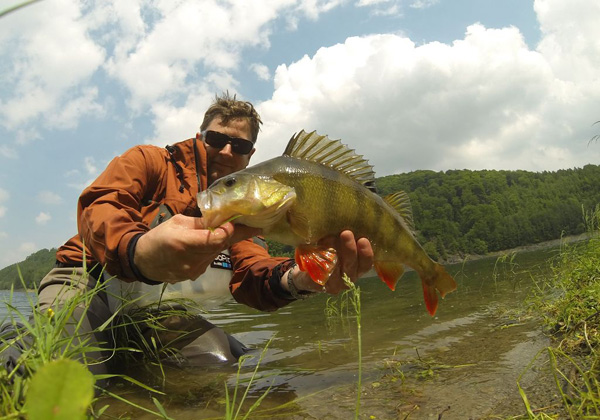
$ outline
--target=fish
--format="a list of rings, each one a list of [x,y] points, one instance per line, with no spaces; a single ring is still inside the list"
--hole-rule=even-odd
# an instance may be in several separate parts
[[[443,266],[431,259],[416,238],[409,197],[405,192],[401,191],[382,197],[376,193],[374,169],[367,160],[339,140],[332,140],[327,136],[303,130],[293,135],[282,155],[246,168],[216,180],[205,190],[198,194],[198,204],[207,227],[215,228],[228,221],[262,229],[264,237],[295,247],[295,260],[301,270],[307,272],[315,282],[324,285],[337,263],[336,250],[319,245],[319,240],[330,235],[337,235],[345,230],[351,230],[357,238],[364,237],[370,241],[374,252],[374,268],[379,278],[393,291],[406,266],[416,270],[421,280],[427,310],[433,317],[438,307],[438,293],[442,297],[456,289],[456,282]]]

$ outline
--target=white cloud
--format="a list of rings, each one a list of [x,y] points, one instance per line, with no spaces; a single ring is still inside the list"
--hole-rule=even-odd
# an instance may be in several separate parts
[[[62,197],[58,194],[55,193],[51,191],[41,191],[38,195],[38,199],[41,203],[45,204],[54,205],[61,204],[63,201]]]
[[[91,115],[97,118],[105,115],[105,111],[102,105],[96,102],[99,90],[95,87],[86,87],[78,94],[72,98],[62,107],[54,112],[48,112],[48,126],[60,129],[69,129],[77,127],[81,117],[87,115]]]
[[[423,9],[428,8],[440,2],[438,1],[440,0],[414,0],[410,5],[411,8],[419,9]]]
[[[529,49],[517,28],[488,29],[479,24],[468,27],[465,38],[448,45],[435,42],[417,46],[409,39],[394,35],[378,35],[347,39],[345,43],[321,49],[312,57],[306,56],[293,64],[278,66],[274,76],[275,90],[273,96],[258,107],[266,123],[253,162],[280,154],[290,136],[301,129],[314,130],[341,139],[371,161],[378,175],[422,169],[442,170],[468,168],[548,170],[563,168],[568,161],[581,165],[600,159],[598,152],[587,147],[592,123],[598,119],[597,103],[600,99],[597,73],[579,72],[577,81],[562,77],[562,56],[547,51],[542,42],[538,51]],[[594,64],[600,54],[587,59],[582,49],[581,56],[570,54],[567,60]],[[600,35],[595,27],[581,36],[597,44]],[[578,33],[579,25],[571,25],[571,32]],[[564,32],[569,25],[561,23]]]
[[[267,81],[271,79],[271,76],[269,68],[266,65],[258,63],[252,63],[250,66],[250,70],[251,70],[257,75],[260,80],[264,80]]]
[[[16,143],[20,145],[25,145],[33,141],[41,139],[41,135],[39,133],[37,129],[31,127],[22,129],[17,130],[16,135]]]
[[[44,225],[49,221],[51,220],[51,216],[48,214],[44,212],[40,212],[36,217],[35,219],[36,223],[40,225]]]
[[[0,188],[0,218],[4,217],[8,209],[4,206],[4,202],[8,201],[10,198],[10,193],[6,190],[2,188]]]
[[[600,28],[598,21],[600,14],[600,1],[574,0],[567,2],[559,0],[535,0],[534,5],[540,24],[543,37],[537,49],[543,54],[557,76],[563,81],[582,82],[595,81],[596,87],[600,80],[598,76],[600,65]]]
[[[20,244],[15,244],[9,248],[7,250],[0,258],[0,262],[4,266],[25,260],[26,257],[30,255],[39,250],[38,246],[33,242],[24,242]]]
[[[357,7],[370,7],[370,14],[377,16],[391,16],[395,15],[399,16],[402,15],[402,0],[359,0],[356,4]],[[418,0],[416,3],[420,3]]]
[[[106,67],[109,74],[123,83],[132,94],[132,106],[137,107],[153,103],[160,99],[187,95],[189,78],[204,67],[207,72],[227,72],[239,66],[242,48],[249,46],[256,46],[268,43],[269,29],[264,25],[276,18],[278,10],[290,5],[291,1],[274,1],[236,2],[226,5],[208,1],[188,1],[174,2],[160,2],[145,6],[146,10],[140,9],[138,13],[150,13],[155,17],[152,25],[135,23],[127,26],[128,32],[120,26],[125,35],[122,40],[117,41],[114,55],[108,61]],[[139,22],[130,13],[126,22]]]
[[[96,165],[95,164],[95,159],[89,156],[84,158],[84,167],[86,171],[89,175],[95,175],[98,173],[98,169]]]
[[[5,145],[0,145],[0,155],[1,155],[6,158],[12,159],[16,159],[18,158],[18,154],[15,148]]]
[[[194,136],[199,129],[203,119],[205,111],[214,99],[214,93],[205,87],[199,86],[188,98],[187,102],[180,107],[164,102],[160,102],[153,106],[152,111],[156,117],[154,121],[155,127],[155,137],[147,142],[162,146],[186,139]]]
[[[3,75],[5,87],[10,86],[10,93],[0,103],[0,123],[11,130],[24,125],[28,122],[44,117],[46,122],[54,120],[56,109],[69,108],[71,100],[82,100],[77,95],[73,95],[70,91],[88,80],[101,64],[104,58],[104,51],[90,39],[79,9],[79,2],[72,0],[55,0],[41,2],[5,17],[0,28],[0,59],[10,64]],[[79,110],[83,113],[96,110],[88,108]],[[71,128],[73,123],[71,119],[67,128]]]

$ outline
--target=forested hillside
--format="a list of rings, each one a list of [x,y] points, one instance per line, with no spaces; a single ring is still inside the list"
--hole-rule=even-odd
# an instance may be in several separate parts
[[[23,261],[17,264],[13,264],[0,270],[0,289],[10,289],[13,284],[16,289],[22,289],[23,285],[20,279],[18,270],[20,270],[22,277],[27,288],[32,288],[39,283],[42,278],[49,272],[56,260],[55,256],[57,249],[55,248],[49,250],[44,248],[29,256]]]
[[[524,171],[466,170],[455,170],[443,172],[419,171],[377,178],[376,183],[381,195],[402,191],[407,192],[411,200],[414,219],[419,239],[429,254],[435,259],[464,254],[481,254],[559,238],[563,235],[579,234],[585,231],[583,211],[592,211],[600,201],[600,165],[587,165],[583,168],[537,173]],[[31,255],[18,265],[28,287],[39,282],[53,265],[56,249],[43,249]],[[0,288],[21,287],[15,264],[0,270]],[[269,241],[273,255],[292,255],[293,248]]]
[[[590,212],[600,201],[600,166],[587,164],[584,168],[537,173],[522,171],[481,171],[457,170],[442,172],[420,171],[378,178],[376,182],[381,196],[404,189],[410,195],[416,227],[422,243],[431,254],[445,258],[448,254],[467,253],[481,254],[559,238],[563,235],[579,234],[585,231],[583,209]]]

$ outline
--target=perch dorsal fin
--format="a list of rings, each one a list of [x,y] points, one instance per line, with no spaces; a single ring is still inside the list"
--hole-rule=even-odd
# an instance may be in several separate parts
[[[360,183],[370,190],[376,193],[375,180],[375,176],[373,168],[363,156],[355,153],[355,151],[344,144],[339,140],[331,140],[327,136],[317,134],[315,131],[308,133],[302,130],[291,138],[283,154],[285,156],[293,157],[306,160],[324,165],[343,173],[355,181]]]

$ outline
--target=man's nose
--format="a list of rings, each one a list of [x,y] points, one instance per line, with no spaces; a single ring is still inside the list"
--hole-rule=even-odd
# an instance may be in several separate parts
[[[231,156],[233,155],[231,143],[227,143],[220,151],[219,154],[228,155],[226,156]]]

